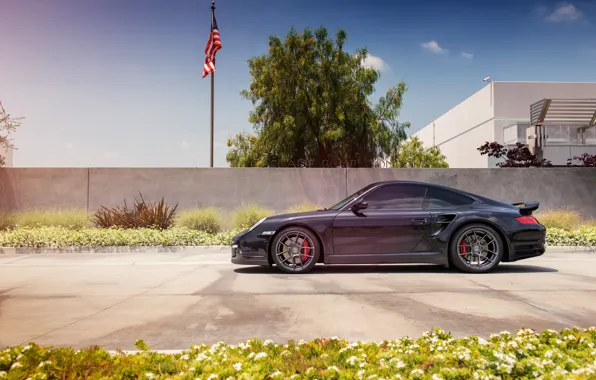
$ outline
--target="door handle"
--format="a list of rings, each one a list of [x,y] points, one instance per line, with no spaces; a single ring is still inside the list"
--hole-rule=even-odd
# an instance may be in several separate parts
[[[423,225],[427,224],[428,219],[426,218],[415,218],[417,219],[412,219],[412,223],[416,225]]]

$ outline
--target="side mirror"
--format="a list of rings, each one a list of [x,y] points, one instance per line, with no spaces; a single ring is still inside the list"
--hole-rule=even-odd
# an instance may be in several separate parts
[[[367,208],[369,203],[362,201],[355,204],[351,207],[352,211],[357,212],[361,210],[363,210]]]

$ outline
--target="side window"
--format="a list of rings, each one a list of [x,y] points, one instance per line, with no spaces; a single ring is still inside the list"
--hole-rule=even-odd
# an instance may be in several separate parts
[[[368,209],[386,210],[407,209],[421,209],[426,192],[426,188],[421,186],[409,185],[387,185],[376,190],[363,199],[368,203]]]
[[[429,188],[427,194],[427,198],[425,203],[428,203],[427,208],[432,209],[441,209],[473,204],[474,200],[466,196],[462,195],[446,190],[434,188]]]

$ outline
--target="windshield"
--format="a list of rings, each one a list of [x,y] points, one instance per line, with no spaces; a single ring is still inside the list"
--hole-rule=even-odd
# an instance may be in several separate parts
[[[330,210],[338,210],[340,209],[357,197],[361,195],[361,194],[365,192],[373,186],[373,184],[371,184],[361,189],[354,193],[335,205],[327,209]]]

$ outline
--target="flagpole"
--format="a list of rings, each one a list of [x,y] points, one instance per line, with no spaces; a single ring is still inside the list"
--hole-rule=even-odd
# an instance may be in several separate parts
[[[215,73],[211,71],[211,111],[210,134],[210,167],[213,168],[214,164],[214,77]],[[214,14],[215,6],[215,2],[216,1],[212,0],[211,4],[212,18],[212,27],[213,25]]]

